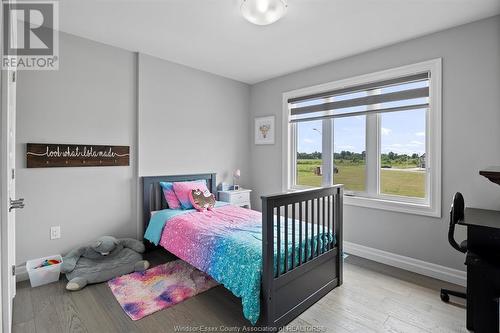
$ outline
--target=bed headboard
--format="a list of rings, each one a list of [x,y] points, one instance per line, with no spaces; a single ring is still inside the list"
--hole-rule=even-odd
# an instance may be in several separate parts
[[[156,176],[142,177],[143,183],[143,206],[144,232],[149,224],[151,213],[153,211],[169,208],[164,197],[163,192],[159,183],[162,182],[179,182],[184,181],[205,180],[208,188],[217,198],[216,173],[207,173],[205,174],[172,175],[162,176]]]

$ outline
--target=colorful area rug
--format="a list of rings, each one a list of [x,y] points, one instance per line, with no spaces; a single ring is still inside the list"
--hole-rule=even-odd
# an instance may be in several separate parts
[[[170,307],[200,293],[216,286],[217,284],[212,278],[181,260],[176,260],[147,270],[143,272],[137,272],[121,276],[108,281],[108,285],[119,303],[124,310],[132,320],[138,320],[157,311]]]

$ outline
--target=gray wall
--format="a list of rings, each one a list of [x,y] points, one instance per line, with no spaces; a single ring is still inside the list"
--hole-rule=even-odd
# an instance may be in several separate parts
[[[60,69],[56,71],[25,71],[20,73],[18,82],[17,155],[17,193],[26,199],[26,208],[17,212],[17,265],[33,258],[64,252],[107,233],[119,237],[140,237],[142,233],[140,194],[137,178],[139,153],[141,175],[154,175],[213,171],[218,173],[219,180],[231,181],[233,168],[242,168],[242,183],[248,183],[248,154],[249,86],[245,84],[155,58],[137,54],[67,34],[60,33]],[[27,142],[74,143],[124,145],[131,146],[131,165],[126,167],[48,168],[26,169],[25,146]],[[49,228],[54,225],[61,225],[62,239],[49,240]],[[137,144],[140,133],[141,145]]]
[[[500,188],[476,174],[483,166],[500,164],[500,94],[500,17],[495,17],[288,75],[255,85],[250,89],[247,85],[141,54],[138,66],[133,53],[62,33],[60,37],[60,70],[52,72],[20,72],[18,83],[18,120],[17,127],[18,155],[17,186],[19,195],[26,198],[27,207],[17,213],[17,264],[34,257],[65,252],[75,246],[104,234],[120,236],[137,236],[139,230],[137,204],[139,196],[136,174],[145,175],[215,171],[221,180],[231,181],[231,171],[236,168],[242,168],[242,183],[254,189],[252,197],[256,208],[260,206],[258,195],[281,191],[281,126],[277,127],[276,144],[271,146],[257,146],[253,144],[253,117],[276,114],[278,126],[281,120],[281,94],[286,91],[439,57],[443,57],[443,219],[439,219],[347,206],[345,210],[345,234],[348,241],[463,270],[463,257],[450,248],[446,241],[446,212],[452,193],[461,190],[470,206],[500,209]],[[131,167],[25,169],[25,146],[27,142],[83,143],[131,145]],[[49,240],[49,227],[53,225],[62,225],[61,240]]]
[[[247,184],[250,171],[248,167],[249,109],[250,89],[248,85],[153,57],[140,54],[139,61],[139,176],[191,173],[217,172],[218,181],[232,182],[233,169],[240,168],[242,173],[241,184]]]
[[[17,211],[16,231],[17,265],[32,258],[65,252],[75,246],[105,234],[135,237],[137,232],[135,191],[136,131],[136,87],[135,54],[71,35],[60,33],[60,67],[58,71],[23,71],[19,73],[17,107],[17,194],[25,198],[26,208]],[[131,145],[131,167],[42,168],[27,169],[25,154],[27,142]],[[62,237],[57,240],[49,240],[49,228],[60,224]]]
[[[276,144],[272,146],[258,146],[251,144],[250,153],[254,207],[261,207],[257,195],[281,191],[282,170],[281,165],[282,144],[281,139],[282,93],[287,91],[440,57],[443,59],[443,135],[442,158],[443,219],[438,219],[400,213],[349,206],[345,206],[345,240],[359,244],[434,263],[463,270],[463,256],[447,244],[447,211],[454,191],[462,191],[469,206],[500,209],[500,187],[478,175],[478,170],[487,165],[500,165],[500,18],[499,16],[459,27],[305,70],[254,85],[251,89],[251,117],[276,115],[277,125]],[[462,229],[458,236],[465,237]]]
[[[240,184],[244,186],[249,183],[250,176],[248,151],[249,125],[249,109],[250,87],[246,84],[146,55],[139,54],[139,119],[139,176],[187,174],[213,172],[217,173],[217,182],[233,182],[232,172],[237,168],[241,169]],[[138,193],[138,201],[142,202],[142,193]]]

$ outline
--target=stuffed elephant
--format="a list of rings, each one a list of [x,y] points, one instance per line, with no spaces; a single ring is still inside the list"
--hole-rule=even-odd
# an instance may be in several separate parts
[[[149,262],[142,259],[142,254],[145,250],[144,244],[138,240],[127,238],[123,239],[119,239],[109,236],[104,236],[88,246],[78,248],[71,251],[63,258],[63,262],[61,268],[61,272],[66,274],[68,281],[66,289],[72,291],[80,290],[88,284],[97,283],[107,281],[113,278],[136,271],[145,271],[149,266]]]

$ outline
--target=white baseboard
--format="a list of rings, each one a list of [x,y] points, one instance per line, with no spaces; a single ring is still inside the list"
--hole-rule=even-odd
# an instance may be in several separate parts
[[[29,276],[26,267],[25,263],[24,265],[20,265],[16,266],[16,282],[19,282],[24,281],[29,279]]]
[[[412,258],[357,244],[345,241],[344,242],[344,252],[367,259],[413,272],[448,282],[463,286],[466,286],[466,272],[459,270],[435,264]]]
[[[357,244],[350,242],[344,241],[344,252],[350,254],[381,263],[413,272],[459,285],[464,286],[466,285],[466,272],[448,267],[435,264],[412,258],[377,249]],[[18,282],[30,279],[29,278],[25,265],[20,265],[16,267],[16,281]]]

